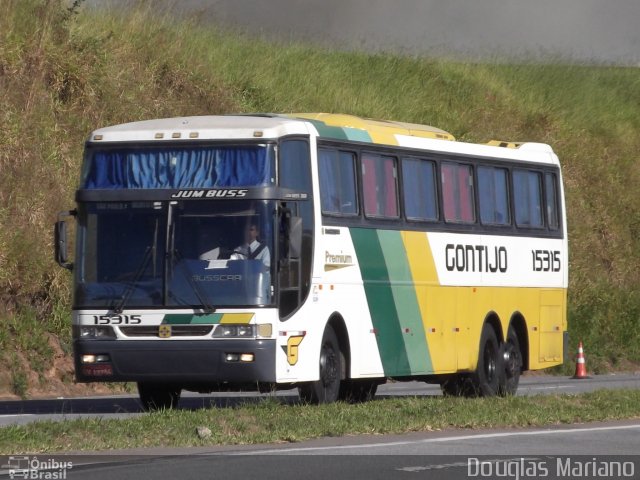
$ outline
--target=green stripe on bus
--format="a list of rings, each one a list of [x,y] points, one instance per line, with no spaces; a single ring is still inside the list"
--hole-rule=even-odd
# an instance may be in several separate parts
[[[360,129],[347,127],[342,127],[343,130],[349,140],[354,141],[373,143],[371,138],[368,132],[364,130]]]
[[[406,375],[411,373],[410,366],[399,322],[393,295],[389,281],[389,275],[376,230],[353,228],[350,231],[355,248],[373,326],[377,330],[376,339],[385,375]]]
[[[310,119],[304,119],[314,125],[314,126],[318,132],[320,137],[332,138],[335,139],[348,140],[348,137],[344,130],[340,127],[328,126],[323,122],[318,120]]]
[[[218,324],[223,314],[219,313],[215,313],[213,314],[198,315],[190,314],[166,314],[161,324],[181,325],[188,324]]]
[[[399,319],[399,324],[412,374],[429,373],[433,371],[417,296],[405,248],[400,231],[378,230],[378,237],[387,267],[392,292]]]

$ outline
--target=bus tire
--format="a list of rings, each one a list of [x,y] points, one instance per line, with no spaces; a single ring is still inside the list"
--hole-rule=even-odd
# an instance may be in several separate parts
[[[142,406],[145,411],[153,411],[167,409],[171,409],[177,407],[181,393],[181,388],[171,385],[142,382],[138,382],[138,388],[139,396]]]
[[[483,327],[480,342],[480,346],[476,371],[471,374],[471,381],[474,392],[474,396],[489,397],[497,395],[500,390],[500,379],[503,369],[501,355],[500,357],[501,349],[495,331],[490,324],[485,323]]]
[[[339,399],[351,403],[361,403],[371,401],[374,397],[378,386],[378,382],[374,380],[364,379],[352,379],[350,380],[346,380],[342,382],[340,388]]]
[[[501,346],[501,356],[503,367],[500,379],[500,395],[504,396],[511,395],[515,395],[518,387],[522,366],[522,356],[519,342],[517,334],[514,328],[510,326],[508,332],[506,341]]]
[[[308,403],[314,404],[333,403],[339,399],[343,358],[339,346],[338,340],[331,326],[327,326],[324,333],[321,345],[319,361],[319,380],[307,383],[299,387],[299,394],[302,400]]]

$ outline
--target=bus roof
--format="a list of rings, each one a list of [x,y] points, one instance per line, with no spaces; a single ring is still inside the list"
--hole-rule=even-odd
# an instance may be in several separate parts
[[[294,118],[308,120],[315,126],[321,136],[335,138],[381,144],[396,144],[395,135],[403,135],[444,140],[455,140],[454,136],[443,130],[430,126],[411,123],[368,119],[351,115],[322,113],[297,113],[290,116]]]
[[[92,133],[90,141],[120,141],[163,140],[197,138],[237,138],[241,137],[256,138],[255,132],[260,130],[265,138],[275,138],[290,133],[290,129],[297,130],[294,125],[302,121],[311,123],[322,137],[358,141],[381,144],[395,144],[394,135],[405,135],[446,140],[456,140],[451,134],[435,127],[403,122],[373,120],[350,115],[321,113],[298,113],[289,115],[267,114],[211,116],[180,117],[132,122],[99,129]]]
[[[309,134],[308,129],[303,122],[288,118],[269,115],[225,115],[223,116],[200,116],[182,117],[148,120],[122,124],[103,128],[93,131],[89,139],[90,142],[170,141],[180,139],[184,140],[202,139],[206,140],[276,138],[291,134]]]
[[[275,139],[286,135],[311,134],[327,139],[371,143],[445,152],[506,158],[517,160],[532,160],[553,163],[558,161],[549,145],[537,143],[504,142],[493,140],[485,144],[473,144],[456,141],[453,135],[443,130],[429,126],[403,122],[373,120],[350,115],[325,113],[294,113],[290,114],[260,114],[180,117],[133,122],[98,129],[93,132],[88,141],[92,143],[125,142],[146,142],[188,140],[240,140]]]

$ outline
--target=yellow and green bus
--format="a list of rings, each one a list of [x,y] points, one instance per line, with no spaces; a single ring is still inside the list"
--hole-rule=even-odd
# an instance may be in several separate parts
[[[566,350],[567,234],[560,165],[551,147],[545,144],[498,142],[475,144],[457,142],[451,134],[429,126],[320,113],[185,117],[144,121],[98,129],[88,137],[75,209],[61,214],[55,228],[57,261],[74,274],[72,325],[76,377],[79,382],[137,382],[143,406],[148,409],[175,406],[183,390],[202,392],[239,389],[267,390],[298,387],[302,399],[315,403],[368,400],[386,379],[417,380],[440,384],[446,395],[485,396],[515,394],[521,372],[559,365]],[[66,216],[76,217],[75,261],[68,261]]]

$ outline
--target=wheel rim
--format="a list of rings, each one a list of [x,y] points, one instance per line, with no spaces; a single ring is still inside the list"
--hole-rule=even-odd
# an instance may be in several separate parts
[[[493,343],[487,342],[484,352],[484,367],[485,373],[488,383],[492,383],[496,377],[496,362],[495,349]]]
[[[324,386],[326,387],[334,383],[337,378],[337,358],[335,352],[330,344],[327,343],[323,345],[320,357],[320,377]]]
[[[515,345],[512,341],[508,341],[505,346],[503,356],[506,375],[511,378],[516,375],[519,368],[519,363],[518,352]]]

